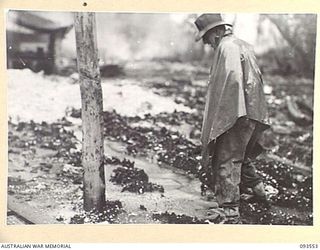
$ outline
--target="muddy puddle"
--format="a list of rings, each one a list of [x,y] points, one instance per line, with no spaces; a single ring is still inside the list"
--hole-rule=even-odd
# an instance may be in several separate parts
[[[154,213],[168,212],[178,214],[184,214],[201,219],[205,218],[208,209],[217,205],[214,201],[207,201],[200,194],[200,180],[188,176],[177,170],[165,165],[159,166],[155,163],[151,159],[147,160],[141,157],[131,157],[125,154],[125,146],[117,142],[105,141],[105,155],[118,157],[119,159],[125,158],[135,162],[135,167],[142,169],[147,173],[150,181],[163,186],[164,188],[164,193],[157,192],[147,193],[137,195],[127,192],[121,192],[121,188],[113,184],[109,181],[112,171],[117,167],[109,165],[105,166],[107,198],[112,199],[117,199],[121,200],[125,210],[129,216],[127,216],[128,223],[139,223],[144,217],[144,223],[154,223],[154,220],[150,221],[150,216]],[[141,210],[142,206],[146,209]]]

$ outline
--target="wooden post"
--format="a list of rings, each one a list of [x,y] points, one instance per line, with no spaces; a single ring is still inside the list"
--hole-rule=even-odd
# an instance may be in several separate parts
[[[83,136],[82,147],[82,162],[84,169],[84,209],[88,211],[95,209],[99,211],[105,206],[105,186],[104,163],[103,134],[103,101],[99,67],[98,62],[98,53],[96,36],[95,17],[94,13],[79,12],[75,14],[75,27],[77,51],[77,59],[80,84],[82,107],[82,132]]]

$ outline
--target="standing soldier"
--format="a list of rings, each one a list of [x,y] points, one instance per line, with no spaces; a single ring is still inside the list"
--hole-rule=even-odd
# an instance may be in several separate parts
[[[255,196],[263,201],[267,201],[264,186],[254,167],[250,164],[250,160],[260,154],[262,148],[257,142],[263,131],[269,127],[268,122],[267,107],[263,90],[263,81],[251,45],[235,37],[232,33],[232,25],[222,20],[220,14],[203,14],[196,19],[195,24],[199,31],[196,37],[196,41],[203,40],[204,44],[210,44],[214,51],[207,93],[202,129],[201,141],[203,146],[202,155],[202,168],[206,173],[207,185],[215,194],[218,204],[221,209],[225,223],[241,223],[239,214],[240,186],[252,189]]]

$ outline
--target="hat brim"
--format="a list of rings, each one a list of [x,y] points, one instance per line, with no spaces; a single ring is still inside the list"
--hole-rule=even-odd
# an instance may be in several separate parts
[[[197,42],[202,39],[203,36],[210,30],[214,28],[219,26],[224,25],[232,26],[231,24],[224,21],[218,21],[220,22],[216,22],[209,25],[199,32],[197,34],[195,39],[196,41]]]

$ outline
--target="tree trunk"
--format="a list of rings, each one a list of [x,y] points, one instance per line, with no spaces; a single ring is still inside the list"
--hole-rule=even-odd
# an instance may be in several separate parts
[[[297,52],[302,63],[299,66],[302,70],[304,73],[310,71],[310,70],[313,66],[310,62],[307,53],[303,50],[302,46],[301,41],[299,42],[295,37],[291,35],[289,30],[285,27],[289,25],[288,24],[283,22],[282,19],[280,19],[276,17],[272,14],[268,14],[267,16],[269,19],[278,29],[283,38],[287,41],[291,48]]]
[[[77,50],[77,57],[81,96],[82,106],[82,132],[83,136],[82,147],[82,162],[84,169],[84,210],[89,211],[95,209],[99,211],[105,206],[105,186],[104,163],[103,134],[103,105],[102,92],[98,60],[98,56],[95,21],[95,13],[89,13],[81,12],[75,14],[75,26]]]

